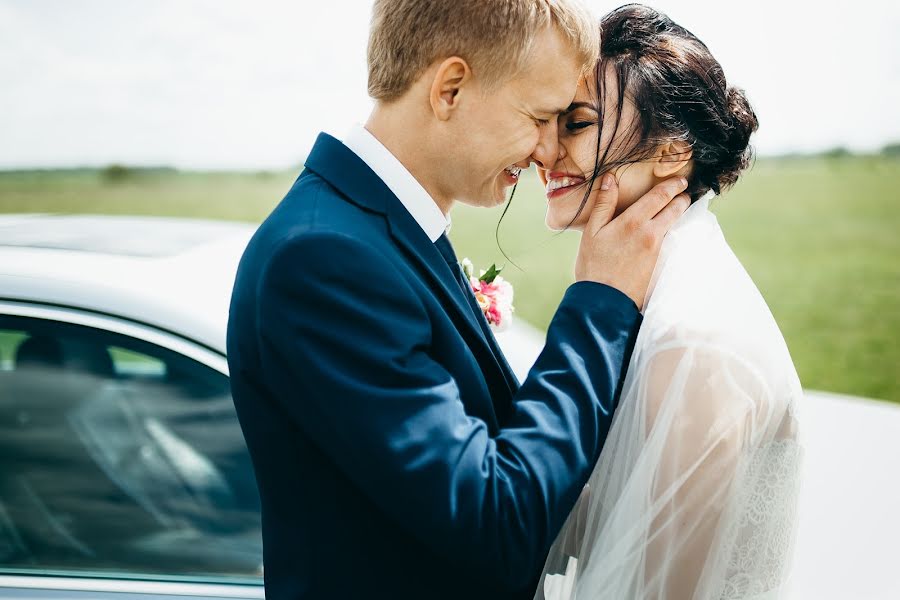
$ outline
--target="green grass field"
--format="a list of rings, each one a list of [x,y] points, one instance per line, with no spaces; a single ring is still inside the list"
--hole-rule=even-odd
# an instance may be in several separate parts
[[[720,199],[714,208],[730,242],[767,299],[787,339],[805,387],[900,401],[900,309],[900,160],[880,157],[761,159],[735,190]],[[296,173],[209,173],[137,172],[110,179],[95,171],[0,173],[0,212],[52,212],[169,215],[261,221],[288,189]],[[516,287],[518,317],[545,328],[566,286],[570,284],[577,240],[575,233],[553,234],[543,226],[545,200],[534,176],[525,176],[498,233],[502,248],[521,269],[517,269],[501,254],[493,235],[502,209],[483,210],[461,206],[454,210],[452,236],[459,255],[470,257],[478,268],[493,263],[508,264],[504,274]]]

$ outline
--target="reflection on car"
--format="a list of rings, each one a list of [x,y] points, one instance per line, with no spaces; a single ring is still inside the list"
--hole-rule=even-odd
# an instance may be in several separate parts
[[[0,524],[0,559],[5,567],[38,565],[52,569],[104,569],[162,574],[259,574],[261,547],[259,539],[259,502],[230,397],[227,377],[172,352],[114,334],[78,326],[17,317],[0,317],[0,332],[18,340],[13,359],[0,374],[0,456],[5,463],[0,480],[5,517]]]

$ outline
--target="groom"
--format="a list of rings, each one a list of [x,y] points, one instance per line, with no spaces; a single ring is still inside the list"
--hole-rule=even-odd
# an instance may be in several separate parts
[[[576,262],[577,282],[568,289],[548,330],[546,347],[521,387],[509,368],[468,290],[445,232],[453,202],[489,207],[502,202],[523,167],[554,164],[557,154],[557,116],[571,103],[579,76],[597,57],[596,23],[574,0],[375,0],[369,47],[369,91],[377,103],[365,127],[354,128],[343,141],[320,135],[296,184],[256,233],[242,259],[233,294],[228,331],[228,353],[234,400],[255,468],[262,504],[266,593],[268,598],[531,599],[547,551],[587,480],[607,435],[623,370],[641,320],[639,310],[663,235],[688,205],[682,180],[666,182],[610,223],[616,200],[615,182],[604,181]]]

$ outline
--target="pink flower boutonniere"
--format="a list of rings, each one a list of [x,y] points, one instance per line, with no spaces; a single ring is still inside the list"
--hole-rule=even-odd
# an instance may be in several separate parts
[[[478,304],[491,327],[498,332],[506,329],[512,321],[514,291],[513,286],[499,275],[502,270],[493,265],[486,271],[482,270],[478,278],[474,277],[474,266],[468,258],[464,258],[461,263],[465,274],[469,281]]]

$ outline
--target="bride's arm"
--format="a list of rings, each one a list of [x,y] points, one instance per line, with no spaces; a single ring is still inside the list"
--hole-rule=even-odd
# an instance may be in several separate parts
[[[647,364],[643,402],[647,450],[659,452],[650,482],[647,543],[643,574],[644,597],[681,598],[706,597],[716,591],[707,588],[715,584],[728,544],[722,537],[723,520],[736,516],[724,514],[733,505],[740,472],[754,449],[773,435],[777,424],[784,416],[784,409],[775,405],[765,381],[748,362],[731,352],[714,344],[676,345],[658,352]]]

